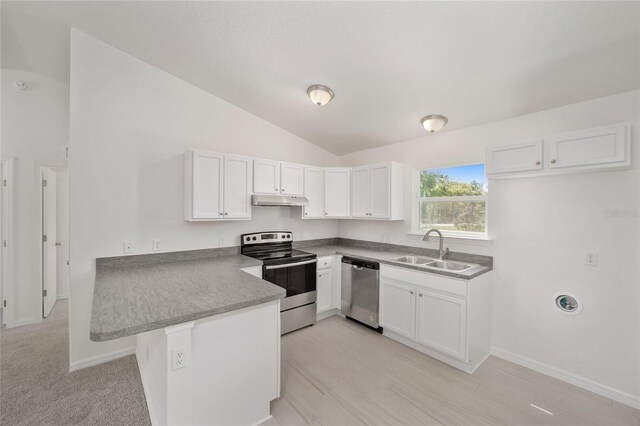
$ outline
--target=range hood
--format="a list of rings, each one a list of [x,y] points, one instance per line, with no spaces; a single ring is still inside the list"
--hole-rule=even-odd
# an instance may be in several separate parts
[[[293,207],[302,206],[308,206],[309,202],[306,197],[298,196],[267,195],[252,195],[251,200],[253,206],[289,206]]]

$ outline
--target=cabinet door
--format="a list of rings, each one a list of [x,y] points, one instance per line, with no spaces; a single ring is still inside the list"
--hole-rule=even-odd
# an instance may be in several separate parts
[[[380,298],[380,325],[384,328],[410,339],[415,339],[415,317],[416,291],[415,287],[410,286],[385,278],[380,278],[381,291]]]
[[[466,314],[466,304],[465,300],[418,288],[417,309],[417,341],[436,350],[459,359],[466,361],[466,331],[467,327]]]
[[[280,183],[280,191],[282,195],[303,196],[303,166],[289,163],[281,163]]]
[[[558,135],[549,139],[549,168],[554,169],[569,167],[588,166],[615,163],[623,163],[627,161],[628,153],[626,131],[626,126],[611,126],[611,127],[592,129]]]
[[[327,269],[323,270],[317,270],[317,279],[316,283],[317,289],[317,313],[321,313],[330,310],[332,306],[332,269]]]
[[[390,218],[390,186],[391,182],[390,175],[390,164],[381,164],[379,165],[372,165],[370,168],[370,207],[369,216],[383,219]]]
[[[354,167],[351,172],[352,176],[352,183],[351,192],[352,196],[351,213],[352,217],[365,218],[369,218],[370,208],[370,175],[369,166]]]
[[[340,218],[350,217],[350,169],[346,168],[331,168],[325,170],[325,216]]]
[[[251,219],[251,205],[250,201],[251,195],[251,159],[246,157],[225,155],[224,162],[224,197],[223,210],[225,219]]]
[[[192,214],[194,219],[220,219],[223,217],[222,202],[223,186],[222,188],[223,176],[223,155],[204,151],[194,151],[192,158]]]
[[[253,192],[261,194],[280,194],[280,163],[276,161],[254,159],[253,182]]]
[[[487,147],[486,152],[486,175],[539,170],[543,168],[543,140],[534,140],[505,146],[493,147]]]
[[[324,170],[321,168],[305,167],[304,172],[304,195],[309,201],[309,205],[303,208],[303,218],[320,218],[324,217]]]

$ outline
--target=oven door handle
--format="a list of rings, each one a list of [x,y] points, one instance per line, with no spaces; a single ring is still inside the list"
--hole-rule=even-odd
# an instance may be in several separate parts
[[[313,259],[313,260],[306,261],[294,263],[278,264],[280,265],[265,266],[265,269],[268,270],[278,269],[291,267],[309,264],[313,263],[317,263],[317,259]]]

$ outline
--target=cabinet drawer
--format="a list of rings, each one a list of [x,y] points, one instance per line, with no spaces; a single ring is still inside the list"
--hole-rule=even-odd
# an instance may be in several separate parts
[[[468,281],[464,280],[427,273],[404,268],[393,267],[386,265],[381,265],[381,277],[388,278],[405,283],[414,285],[418,287],[436,291],[442,293],[449,294],[458,297],[466,298]]]
[[[317,270],[326,269],[331,269],[333,266],[333,257],[331,256],[327,256],[323,257],[319,257],[318,259],[317,266]]]

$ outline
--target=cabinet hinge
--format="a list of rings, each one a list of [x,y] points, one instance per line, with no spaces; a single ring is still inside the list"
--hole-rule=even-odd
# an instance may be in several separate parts
[[[7,245],[7,240],[4,240],[3,243],[3,245],[6,249]]]
[[[47,186],[47,180],[43,179],[42,182],[42,186],[45,187]]]
[[[47,241],[47,235],[43,235],[42,237],[42,241],[45,242]]]
[[[6,308],[7,306],[7,302],[5,299],[3,302],[3,307]]]
[[[3,186],[6,187],[7,187],[7,179],[3,179]]]
[[[43,290],[43,297],[47,297],[47,290]]]

